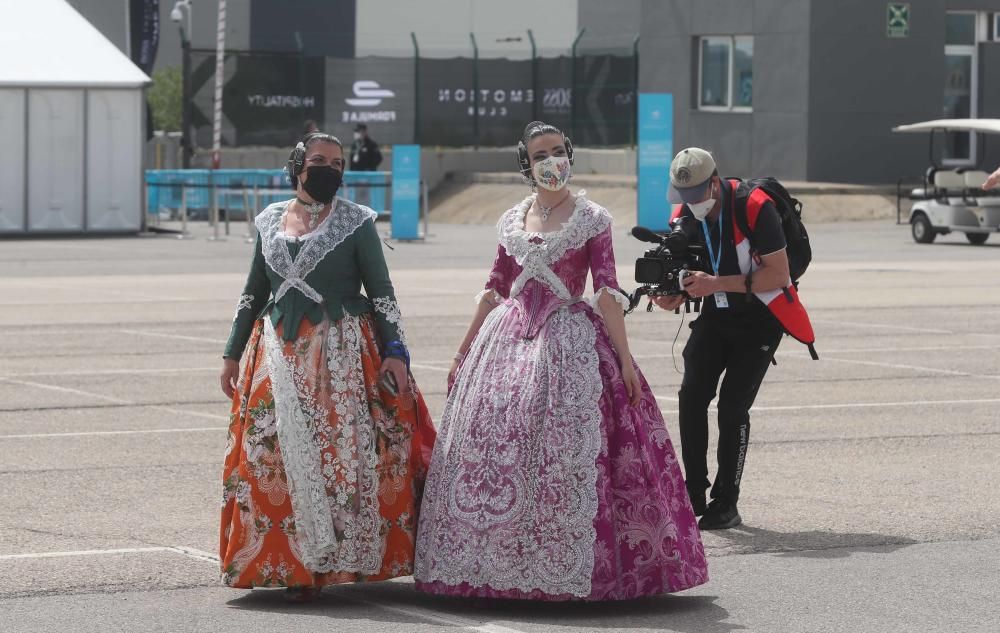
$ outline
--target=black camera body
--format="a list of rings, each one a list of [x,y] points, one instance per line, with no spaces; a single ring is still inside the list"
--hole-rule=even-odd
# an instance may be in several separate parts
[[[643,227],[634,227],[631,234],[638,239],[658,244],[655,248],[646,251],[644,255],[635,262],[635,280],[645,287],[643,293],[651,297],[685,295],[682,284],[683,277],[690,271],[705,270],[704,247],[695,243],[698,239],[697,224],[692,218],[682,216],[671,222],[671,231],[664,236]]]

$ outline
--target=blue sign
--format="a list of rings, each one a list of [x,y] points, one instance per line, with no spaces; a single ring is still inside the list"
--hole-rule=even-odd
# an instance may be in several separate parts
[[[671,209],[666,199],[669,182],[669,166],[673,156],[673,103],[672,94],[656,93],[639,93],[638,148],[638,224],[653,230],[662,231],[668,228]]]
[[[419,239],[420,201],[420,145],[394,145],[392,149],[392,193],[391,218],[392,238],[402,240]]]

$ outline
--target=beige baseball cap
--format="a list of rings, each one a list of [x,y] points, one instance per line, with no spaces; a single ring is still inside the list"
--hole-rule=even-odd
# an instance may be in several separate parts
[[[703,149],[695,147],[690,147],[680,151],[673,159],[670,166],[670,185],[668,189],[668,201],[677,204],[698,201],[704,197],[705,189],[712,176],[717,170],[716,162],[709,152]]]

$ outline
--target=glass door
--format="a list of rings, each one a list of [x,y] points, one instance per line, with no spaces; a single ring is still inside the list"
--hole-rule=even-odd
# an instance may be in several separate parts
[[[970,12],[947,12],[945,25],[946,35],[943,104],[943,118],[978,118],[978,64],[977,43],[982,40],[985,14]],[[976,157],[976,138],[974,133],[959,132],[946,134],[944,153],[944,164],[963,165],[975,164]]]

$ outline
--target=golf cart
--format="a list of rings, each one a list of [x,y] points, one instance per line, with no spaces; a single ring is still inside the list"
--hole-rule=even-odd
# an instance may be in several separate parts
[[[934,153],[934,132],[972,132],[1000,135],[1000,119],[943,119],[893,127],[894,132],[929,132],[931,165],[925,173],[923,185],[906,194],[897,186],[897,208],[903,197],[914,201],[908,218],[913,238],[917,243],[932,243],[938,234],[947,234],[953,231],[963,232],[970,243],[976,245],[984,244],[991,233],[1000,232],[1000,191],[983,191],[982,186],[989,175],[986,171],[963,168],[953,169],[937,164]]]

